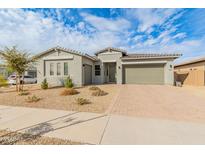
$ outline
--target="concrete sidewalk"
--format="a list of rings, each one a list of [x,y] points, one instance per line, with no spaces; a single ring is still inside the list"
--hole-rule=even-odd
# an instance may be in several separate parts
[[[91,144],[205,144],[205,124],[197,123],[192,123],[177,121],[155,119],[141,118],[123,116],[98,114],[93,113],[79,112],[70,111],[54,110],[41,109],[18,107],[0,106],[0,129],[9,129],[13,131],[26,132],[37,135],[42,135],[52,137],[67,139],[74,141]]]

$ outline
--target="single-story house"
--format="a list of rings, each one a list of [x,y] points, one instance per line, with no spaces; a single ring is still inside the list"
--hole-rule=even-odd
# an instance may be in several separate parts
[[[175,65],[174,68],[175,81],[179,81],[184,85],[204,86],[205,86],[205,57],[203,57],[201,58],[194,59]]]
[[[115,83],[118,84],[166,84],[173,85],[174,81],[173,65],[173,61],[182,54],[136,54],[129,54],[124,50],[116,48],[109,47],[101,50],[95,53],[95,56],[90,56],[90,55],[81,53],[77,51],[64,48],[60,47],[54,47],[37,55],[38,60],[37,63],[37,80],[39,84],[46,78],[49,84],[55,86],[63,84],[65,78],[69,76],[71,77],[75,85],[78,86],[93,84]]]

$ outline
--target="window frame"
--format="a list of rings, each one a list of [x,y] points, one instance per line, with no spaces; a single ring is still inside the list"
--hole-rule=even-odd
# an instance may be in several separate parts
[[[69,74],[68,71],[68,62],[64,62],[64,76],[68,75]],[[65,68],[65,64],[67,64],[67,69]],[[66,70],[66,71],[65,72],[65,70]]]
[[[50,76],[54,76],[54,63],[51,63],[49,64],[50,66],[49,72]],[[51,68],[52,68],[52,69],[51,70]]]
[[[101,66],[99,65],[95,65],[95,76],[101,76]]]
[[[56,75],[59,76],[61,75],[61,63],[59,62],[57,62],[56,66],[57,70],[56,71]]]

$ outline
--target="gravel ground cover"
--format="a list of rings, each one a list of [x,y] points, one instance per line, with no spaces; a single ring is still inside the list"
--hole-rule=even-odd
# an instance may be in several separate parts
[[[113,102],[115,97],[118,95],[119,87],[119,85],[111,84],[107,84],[109,85],[98,85],[99,88],[108,93],[107,95],[103,96],[92,96],[93,91],[88,89],[92,86],[87,86],[80,88],[76,88],[76,89],[79,93],[75,95],[63,96],[59,95],[64,89],[63,87],[59,88],[55,88],[44,90],[40,89],[40,85],[26,85],[24,89],[28,91],[29,91],[29,95],[27,95],[19,96],[19,93],[15,92],[15,86],[7,88],[1,88],[0,91],[0,105],[22,106],[27,107],[41,108],[54,109],[65,110],[76,111],[89,112],[100,113],[104,113],[109,107]],[[41,99],[39,100],[41,101],[29,103],[25,100],[29,97],[27,96],[32,96],[34,95]],[[82,98],[87,99],[91,102],[90,104],[80,105],[75,101],[79,98]]]
[[[0,145],[78,145],[83,143],[73,142],[68,140],[64,140],[56,138],[47,137],[36,135],[25,134],[16,132],[12,132],[7,130],[0,130]]]

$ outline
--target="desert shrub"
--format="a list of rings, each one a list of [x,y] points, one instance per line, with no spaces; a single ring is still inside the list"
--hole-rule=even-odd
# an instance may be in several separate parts
[[[8,83],[6,79],[1,75],[0,76],[0,87],[4,87],[8,86]]]
[[[21,92],[17,95],[22,96],[29,95],[30,93],[30,92],[23,90],[25,91],[19,91]]]
[[[88,89],[90,90],[94,90],[92,91],[96,90],[100,90],[100,88],[95,86],[93,86]]]
[[[35,95],[31,96],[28,96],[28,99],[27,97],[26,102],[30,103],[37,102],[41,99],[42,98],[40,98]]]
[[[69,77],[68,77],[64,80],[64,84],[65,88],[72,88],[73,87],[73,83],[71,78]]]
[[[80,93],[78,91],[72,88],[67,89],[69,88],[65,89],[60,93],[61,96],[74,95]]]
[[[92,102],[90,100],[82,98],[77,98],[76,100],[77,104],[81,105],[90,104]]]
[[[41,88],[44,89],[48,89],[48,83],[46,79],[45,78],[41,84]]]
[[[97,90],[93,92],[92,91],[92,96],[103,96],[108,94],[108,93],[102,90]]]

